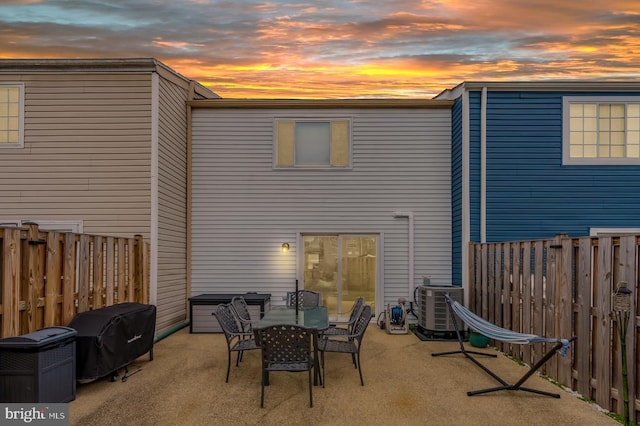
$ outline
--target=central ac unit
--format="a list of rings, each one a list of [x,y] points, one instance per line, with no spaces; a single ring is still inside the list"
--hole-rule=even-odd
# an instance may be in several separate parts
[[[459,303],[463,303],[463,288],[456,286],[419,286],[417,295],[418,309],[418,325],[425,330],[436,332],[452,332],[456,330],[446,301],[443,295],[448,294]]]

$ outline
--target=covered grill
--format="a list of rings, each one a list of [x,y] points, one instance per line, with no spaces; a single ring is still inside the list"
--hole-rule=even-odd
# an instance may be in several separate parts
[[[80,381],[88,382],[111,374],[114,381],[117,377],[119,369],[127,367],[130,363],[145,353],[149,352],[149,359],[153,360],[153,346],[156,318],[156,307],[152,305],[133,303],[123,303],[80,313],[74,317],[69,326],[77,331],[76,342],[77,361],[76,366],[76,378]]]

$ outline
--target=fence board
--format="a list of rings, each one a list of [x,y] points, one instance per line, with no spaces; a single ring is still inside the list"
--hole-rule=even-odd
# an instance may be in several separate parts
[[[92,281],[93,283],[91,295],[92,299],[92,305],[96,308],[100,308],[104,306],[104,296],[103,288],[104,282],[103,277],[104,269],[103,242],[101,236],[95,236],[93,239],[93,262],[92,260],[93,268]]]
[[[637,238],[634,236],[622,236],[620,239],[619,262],[620,268],[619,281],[627,282],[627,288],[632,291],[631,300],[635,300],[637,290],[634,284],[638,281],[636,264],[638,255],[637,252]],[[627,373],[627,377],[636,377],[637,371],[637,364],[632,361],[635,359],[636,337],[636,310],[636,306],[632,303],[630,307],[629,317],[630,319],[626,334],[622,337],[626,339]],[[628,394],[630,402],[630,407],[634,407],[636,398],[636,381],[630,381],[628,385]],[[624,402],[623,398],[618,398],[617,405],[617,412],[623,412],[624,408],[623,404]],[[622,396],[622,376],[615,381],[620,384],[618,394]],[[615,361],[621,363],[621,359]]]
[[[525,242],[523,245],[522,276],[522,328],[521,332],[526,333],[532,333],[532,306],[531,259],[531,242]],[[532,365],[532,350],[530,345],[523,345],[522,350],[523,355],[523,360],[527,363]]]
[[[611,390],[611,367],[612,363],[611,356],[611,320],[610,316],[611,308],[610,304],[611,296],[612,264],[613,252],[611,244],[611,237],[602,237],[598,239],[598,271],[596,283],[595,304],[597,308],[597,313],[596,330],[597,336],[596,340],[595,361],[596,372],[595,376],[597,385],[595,401],[602,406],[606,407],[610,406]]]
[[[126,300],[125,296],[126,284],[126,264],[127,266],[126,258],[126,254],[125,243],[124,239],[118,239],[117,243],[118,261],[117,261],[119,266],[117,276],[118,283],[117,284],[117,302],[120,303],[124,302]]]
[[[568,338],[573,337],[573,331],[572,327],[573,321],[573,314],[572,279],[573,273],[572,266],[573,252],[572,240],[565,235],[561,235],[561,239],[562,243],[561,256],[563,263],[559,285],[556,289],[558,327],[554,336],[548,337],[559,337]],[[562,357],[558,360],[560,367],[558,377],[555,378],[562,383],[570,386],[572,379],[572,365],[571,356]]]
[[[484,318],[491,322],[495,321],[496,312],[495,297],[495,282],[496,278],[495,273],[495,259],[496,245],[487,245],[487,268],[488,272],[487,289],[486,297],[487,305],[487,314]]]
[[[75,296],[77,284],[78,284],[76,272],[77,250],[78,245],[74,233],[66,233],[65,235],[64,264],[62,298],[62,324],[67,324],[73,319],[75,312]]]
[[[61,287],[62,283],[61,276],[61,262],[63,258],[61,255],[61,248],[60,234],[53,232],[49,232],[47,236],[46,245],[46,280],[45,303],[44,309],[45,313],[44,324],[45,327],[50,327],[61,323],[61,312],[58,301],[58,297],[61,293]]]
[[[589,398],[593,398],[591,391],[591,368],[590,364],[591,356],[591,311],[591,242],[590,238],[580,238],[579,241],[576,270],[576,310],[576,329],[574,333],[577,337],[577,343],[573,349],[573,353],[575,360],[575,366],[577,373],[577,379],[576,390],[582,395]]]
[[[501,298],[503,302],[503,327],[509,329],[511,328],[512,322],[512,305],[511,294],[512,290],[511,277],[511,244],[506,242],[503,246],[503,264],[502,285],[502,291]],[[503,344],[501,349],[505,352],[511,354],[512,352],[512,345],[508,344]]]
[[[20,334],[20,277],[22,261],[20,230],[16,229],[5,229],[3,237],[2,282],[2,337],[9,336],[15,336]]]
[[[543,243],[547,258],[547,265],[545,277],[544,306],[544,332],[539,335],[553,336],[555,332],[556,311],[555,296],[556,283],[557,277],[556,272],[557,264],[556,260],[557,250],[553,247],[558,243],[555,241],[546,241]],[[558,373],[557,357],[551,357],[543,369],[546,374],[553,377],[557,377]],[[544,354],[550,349],[550,344],[544,344]]]
[[[533,246],[534,262],[532,285],[533,286],[532,309],[533,318],[532,323],[532,333],[538,335],[544,335],[544,309],[543,302],[545,297],[543,281],[544,275],[544,264],[543,241],[536,241]],[[542,349],[544,345],[531,345],[532,353],[532,362],[537,363],[542,357],[544,353]]]
[[[91,289],[90,288],[90,237],[87,235],[80,235],[79,252],[79,264],[78,285],[78,311],[83,312],[89,310],[90,305],[89,298]]]
[[[109,306],[114,304],[115,294],[114,290],[115,288],[115,271],[117,267],[115,263],[115,254],[116,247],[114,243],[115,241],[113,237],[107,237],[106,242],[106,264],[105,277],[106,281],[105,286],[105,304]]]
[[[134,269],[135,261],[135,250],[133,244],[127,245],[128,253],[127,252],[128,258],[127,281],[126,294],[126,300],[130,302],[134,300],[135,292],[135,278],[136,278]]]

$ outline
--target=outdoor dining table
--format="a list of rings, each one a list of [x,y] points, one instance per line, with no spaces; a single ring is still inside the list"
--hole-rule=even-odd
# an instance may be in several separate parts
[[[259,329],[274,325],[286,324],[287,325],[297,325],[315,329],[319,331],[326,330],[329,326],[328,310],[326,306],[321,306],[308,308],[299,308],[284,306],[274,306],[255,324],[254,328]]]
[[[256,341],[259,345],[259,338],[258,334],[260,329],[275,325],[296,325],[314,329],[319,332],[329,328],[329,321],[328,310],[326,306],[296,308],[287,306],[273,306],[253,327],[256,334]],[[319,361],[317,355],[314,358],[315,365],[314,384],[318,385],[319,371]],[[265,384],[268,385],[268,373],[265,373]]]

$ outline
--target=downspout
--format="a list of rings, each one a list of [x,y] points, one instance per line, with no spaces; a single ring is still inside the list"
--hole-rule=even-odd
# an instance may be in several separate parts
[[[487,147],[486,126],[487,104],[487,87],[482,87],[481,104],[480,140],[481,146],[481,165],[480,200],[481,204],[480,209],[480,224],[481,242],[486,243],[486,151]]]
[[[150,275],[149,304],[157,305],[157,296],[158,242],[158,231],[159,175],[159,76],[157,72],[151,73],[151,91],[152,89],[151,107],[151,191],[150,246]]]
[[[409,255],[408,276],[409,284],[408,286],[409,292],[407,300],[413,300],[413,296],[415,283],[414,274],[414,213],[410,211],[396,211],[393,213],[395,218],[408,218],[408,246]]]
[[[187,102],[185,111],[187,127],[186,130],[186,186],[185,190],[186,196],[186,238],[186,257],[185,261],[186,269],[186,275],[185,292],[186,298],[185,302],[186,322],[188,324],[190,320],[190,311],[188,298],[191,296],[192,270],[192,201],[193,172],[192,159],[193,142],[192,139],[192,107]],[[195,99],[195,82],[190,79],[189,84],[187,98],[190,101]]]
[[[155,335],[154,339],[154,343],[156,343],[163,339],[180,330],[190,325],[190,321],[187,320],[177,324],[167,329],[162,332]]]
[[[461,255],[462,263],[461,267],[462,277],[463,296],[465,303],[469,298],[469,271],[468,273],[469,257],[470,229],[470,158],[469,99],[469,94],[467,89],[465,88],[462,94],[462,196],[461,205],[462,211],[461,242]]]

